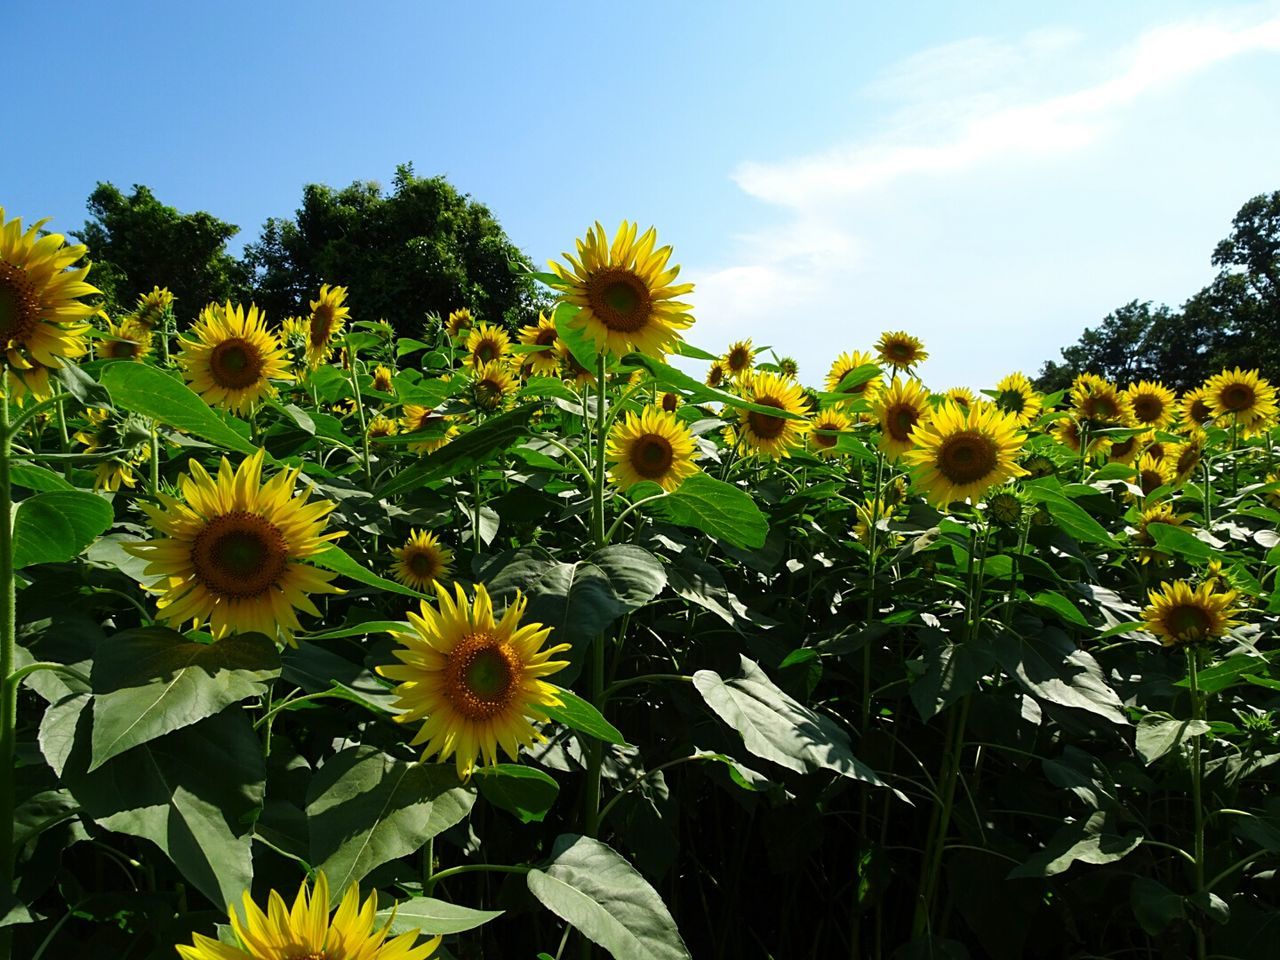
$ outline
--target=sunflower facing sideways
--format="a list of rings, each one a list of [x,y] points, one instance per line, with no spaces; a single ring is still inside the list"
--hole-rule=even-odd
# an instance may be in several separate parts
[[[996,385],[994,403],[1001,410],[1014,416],[1020,426],[1026,427],[1036,421],[1042,410],[1042,399],[1029,380],[1022,372],[1014,372],[1001,379]]]
[[[957,501],[977,501],[990,489],[1027,473],[1016,461],[1023,444],[1015,417],[991,406],[974,407],[967,410],[945,401],[933,412],[931,417],[914,428],[910,437],[914,446],[903,455],[904,462],[913,468],[913,478],[931,504],[942,509]]]
[[[634,350],[653,356],[665,355],[693,321],[689,306],[676,299],[692,291],[693,284],[674,284],[680,268],[667,266],[672,251],[670,246],[656,248],[656,230],[652,227],[637,237],[638,226],[623,220],[611,244],[604,228],[599,222],[587,231],[586,239],[576,241],[577,256],[563,254],[570,267],[552,261],[550,268],[559,279],[562,300],[580,309],[566,322],[592,339],[598,352],[619,356]]]
[[[405,404],[402,409],[401,432],[408,434],[420,432],[427,433],[429,438],[408,445],[408,451],[422,455],[430,454],[443,447],[459,433],[456,426],[451,425],[445,417],[434,412],[434,408],[413,404]]]
[[[109,457],[98,462],[95,467],[94,490],[116,492],[122,485],[130,489],[137,483],[133,470],[149,457],[148,433],[144,426],[131,418],[121,419],[104,408],[88,408],[85,412],[87,424],[85,428],[76,432],[72,438],[85,445],[89,453],[112,452]]]
[[[880,445],[891,459],[896,459],[913,446],[912,433],[917,424],[929,417],[932,409],[929,400],[929,392],[920,381],[909,379],[904,381],[895,377],[890,384],[879,392],[873,402],[873,411],[878,420],[882,435]]]
[[[394,393],[393,381],[393,371],[389,368],[383,365],[379,365],[375,367],[372,376],[372,385],[373,389],[386,394],[390,394]]]
[[[852,426],[852,419],[842,411],[834,406],[819,411],[813,420],[808,437],[812,448],[821,456],[834,456],[837,452],[836,448],[841,434],[850,430]]]
[[[346,891],[335,913],[330,917],[330,890],[325,873],[318,870],[311,890],[304,879],[291,909],[277,891],[272,891],[265,912],[253,902],[247,890],[243,898],[243,916],[233,908],[228,910],[230,926],[235,945],[194,933],[192,945],[178,945],[176,949],[182,960],[357,960],[427,960],[438,948],[441,938],[437,936],[418,944],[420,933],[415,929],[389,939],[390,925],[378,921],[378,897],[373,893],[361,904],[358,888],[354,882]]]
[[[558,339],[558,335],[553,321],[540,311],[537,323],[522,327],[519,334],[519,342],[525,346],[541,348],[522,354],[520,361],[521,365],[527,367],[532,374],[555,376],[559,367],[559,358],[555,349]]]
[[[401,723],[423,722],[410,743],[424,746],[422,760],[438,755],[441,763],[453,757],[460,777],[468,779],[479,761],[486,765],[497,764],[499,747],[514,762],[521,748],[542,739],[532,723],[549,719],[543,708],[561,705],[556,688],[542,679],[568,666],[568,661],[550,659],[570,649],[567,643],[543,648],[552,630],[539,623],[521,623],[528,600],[518,592],[498,621],[485,585],[477,583],[472,600],[458,584],[453,598],[443,586],[437,585],[438,611],[423,600],[419,613],[408,612],[412,633],[392,633],[400,646],[393,653],[400,663],[378,667],[378,674],[397,682],[398,707],[404,711],[394,718]]]
[[[630,412],[611,429],[605,446],[610,478],[624,491],[643,481],[658,483],[666,492],[672,492],[688,477],[700,471],[694,461],[695,443],[689,427],[661,408],[651,406],[638,413]]]
[[[1134,482],[1141,489],[1143,497],[1148,497],[1158,489],[1164,486],[1174,484],[1176,476],[1176,467],[1174,463],[1166,459],[1157,459],[1149,454],[1144,453],[1137,460],[1133,467],[1135,476]]]
[[[709,386],[715,388],[721,387],[727,377],[727,373],[726,369],[721,361],[717,360],[710,363],[704,382]]]
[[[177,479],[181,498],[158,493],[159,504],[139,503],[161,538],[125,546],[130,553],[148,561],[144,575],[164,578],[152,589],[162,594],[157,603],[159,618],[180,629],[183,624],[208,624],[216,639],[234,632],[258,632],[275,639],[278,631],[291,644],[293,633],[301,629],[295,610],[321,616],[308,594],[343,592],[329,583],[337,575],[300,562],[324,549],[327,542],[342,536],[343,532],[323,533],[327,517],[336,505],[326,500],[308,500],[308,493],[293,496],[299,469],[286,469],[264,484],[261,479],[264,453],[261,449],[234,469],[224,457],[215,479],[196,460],[190,460],[190,472]]]
[[[1086,424],[1089,430],[1128,425],[1132,422],[1133,414],[1131,401],[1128,396],[1103,378],[1090,374],[1084,374],[1076,378],[1070,394],[1076,418]]]
[[[321,287],[318,299],[309,303],[311,311],[308,328],[307,357],[309,366],[314,369],[326,362],[332,352],[335,340],[350,314],[350,309],[346,305],[347,287],[325,285]]]
[[[1157,636],[1165,647],[1184,647],[1202,643],[1223,636],[1240,622],[1234,618],[1238,611],[1233,604],[1238,595],[1235,590],[1217,591],[1216,582],[1208,581],[1194,588],[1186,581],[1180,580],[1172,583],[1164,582],[1159,590],[1149,591],[1149,604],[1141,615],[1149,630]]]
[[[106,332],[111,339],[102,339],[97,348],[98,356],[105,359],[130,360],[141,360],[151,352],[153,335],[148,327],[132,319],[125,319],[118,325],[108,320]]]
[[[753,410],[735,410],[738,430],[748,451],[776,459],[789,457],[792,451],[801,445],[809,428],[809,422],[804,418],[808,411],[808,402],[800,385],[779,375],[767,372],[753,375],[742,385],[742,398],[754,404],[777,409],[793,416],[789,417],[775,416]]]
[[[1220,425],[1239,427],[1246,437],[1263,431],[1275,418],[1278,411],[1275,388],[1255,370],[1245,371],[1237,367],[1234,371],[1224,371],[1209,379],[1206,384],[1207,401]]]
[[[1214,415],[1214,411],[1208,400],[1209,392],[1204,386],[1186,392],[1179,401],[1182,413],[1184,428],[1201,428],[1211,421]]]
[[[35,222],[24,232],[21,219],[6,220],[4,207],[0,207],[0,340],[7,359],[8,377],[15,397],[30,391],[38,401],[52,396],[47,372],[84,353],[84,338],[89,328],[86,320],[98,311],[77,299],[101,292],[85,281],[90,266],[74,266],[87,252],[83,245],[66,245],[61,234],[38,235],[46,220]]]
[[[253,304],[247,309],[229,302],[224,306],[211,304],[203,309],[199,318],[190,330],[194,339],[180,338],[181,352],[177,359],[189,386],[209,404],[239,414],[247,412],[259,401],[274,394],[276,389],[270,380],[291,380],[284,352],[276,335],[267,330],[264,316]]]
[[[474,322],[474,316],[468,308],[461,308],[451,312],[445,323],[446,330],[451,339],[455,340],[464,339],[466,334],[471,328]]]
[[[175,297],[167,287],[153,286],[152,291],[138,295],[133,319],[149,329],[153,329],[161,323],[167,313],[172,310]]]
[[[452,551],[440,544],[438,538],[429,531],[419,531],[414,529],[402,547],[393,548],[391,552],[395,560],[392,570],[394,578],[401,583],[420,591],[425,591],[431,588],[435,582],[447,580],[453,557]]]
[[[906,370],[927,360],[928,355],[921,340],[903,331],[884,332],[874,346],[881,362],[899,371]]]

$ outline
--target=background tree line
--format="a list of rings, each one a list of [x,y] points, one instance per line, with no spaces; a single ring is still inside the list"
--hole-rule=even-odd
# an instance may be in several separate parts
[[[190,319],[209,300],[254,300],[273,320],[304,313],[323,282],[348,286],[353,317],[389,320],[403,336],[418,334],[426,317],[466,306],[482,319],[510,325],[532,322],[543,304],[536,284],[519,272],[531,268],[531,261],[508,237],[488,208],[456,190],[444,177],[416,177],[411,163],[398,166],[390,194],[374,181],[358,182],[339,190],[313,183],[304,187],[301,205],[292,217],[268,218],[257,241],[247,244],[241,257],[232,256],[226,246],[240,229],[206,212],[184,213],[160,201],[148,187],[136,184],[128,196],[111,183],[99,183],[88,199],[89,219],[75,237],[89,246],[95,283],[104,291],[104,307],[112,317],[131,308],[138,295],[157,285],[167,287],[176,295],[178,315]]]
[[[1242,206],[1233,220],[1230,234],[1215,246],[1210,263],[1220,270],[1211,283],[1187,300],[1180,309],[1134,300],[1110,313],[1098,327],[1086,329],[1077,343],[1062,350],[1062,360],[1045,362],[1035,385],[1044,392],[1067,388],[1078,373],[1091,372],[1120,383],[1154,379],[1180,390],[1193,388],[1224,368],[1256,368],[1273,381],[1280,377],[1280,191],[1253,197]]]

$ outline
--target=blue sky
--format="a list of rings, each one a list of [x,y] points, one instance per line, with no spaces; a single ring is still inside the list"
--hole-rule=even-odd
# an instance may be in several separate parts
[[[1021,2],[879,4],[727,2],[616,4],[257,2],[6,4],[0,20],[12,81],[3,124],[10,148],[0,152],[0,202],[11,216],[53,217],[55,230],[77,229],[95,180],[145,184],[183,210],[207,209],[255,238],[265,217],[292,213],[307,182],[391,181],[396,163],[411,160],[420,174],[441,173],[492,208],[513,238],[539,262],[558,255],[596,218],[613,227],[623,216],[655,225],[696,287],[693,342],[712,350],[745,335],[799,358],[803,380],[818,383],[836,352],[870,346],[881,330],[905,328],[924,338],[932,357],[920,370],[930,387],[988,386],[1009,369],[1034,370],[1111,309],[1133,298],[1179,303],[1212,277],[1208,256],[1244,199],[1280,187],[1280,4]]]

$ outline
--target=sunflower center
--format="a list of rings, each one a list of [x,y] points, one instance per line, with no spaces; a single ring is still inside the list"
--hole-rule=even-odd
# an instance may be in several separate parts
[[[1205,637],[1212,625],[1212,620],[1208,613],[1198,605],[1183,604],[1171,608],[1165,616],[1165,621],[1170,632],[1180,638],[1195,640]]]
[[[902,342],[895,342],[888,344],[886,352],[895,361],[907,362],[913,358],[914,352],[909,344]]]
[[[1137,437],[1135,436],[1113,444],[1111,450],[1111,454],[1113,458],[1122,458],[1127,456],[1135,449],[1137,442]]]
[[[609,330],[616,332],[633,333],[644,328],[649,321],[652,310],[652,303],[647,285],[631,270],[619,267],[610,267],[600,271],[588,282],[587,297],[592,311]]]
[[[812,436],[814,443],[825,449],[829,449],[835,446],[838,440],[839,426],[829,423],[822,423],[815,426]]]
[[[1211,417],[1212,413],[1211,409],[1207,403],[1201,399],[1195,399],[1192,404],[1190,411],[1192,419],[1199,423],[1203,424]]]
[[[328,343],[331,334],[334,321],[334,310],[329,304],[323,303],[314,310],[311,318],[309,334],[310,342],[313,347],[321,347]]]
[[[212,379],[221,387],[228,389],[243,389],[259,382],[264,368],[263,358],[257,346],[242,338],[230,338],[218,344],[210,353],[209,366]]]
[[[289,557],[288,547],[281,530],[263,516],[245,511],[236,511],[213,518],[194,539],[191,551],[191,560],[197,580],[216,595],[233,599],[245,599],[259,596],[277,584],[286,570]]]
[[[24,270],[6,262],[0,261],[0,341],[7,343],[22,342],[34,327],[39,317],[40,302],[35,289],[28,279]]]
[[[894,439],[901,442],[905,442],[909,440],[910,433],[918,421],[919,417],[918,412],[910,406],[900,405],[890,410],[886,419],[886,424],[889,432]]]
[[[420,551],[411,555],[407,564],[411,572],[420,577],[430,577],[434,578],[438,571],[439,564],[435,555],[426,551]]]
[[[478,344],[475,352],[475,356],[480,362],[485,363],[489,362],[497,358],[498,354],[498,348],[496,343],[491,340],[483,340]]]
[[[140,350],[140,343],[127,340],[118,340],[116,341],[108,341],[106,345],[107,349],[107,355],[113,358],[133,358],[137,356]]]
[[[670,468],[674,460],[672,444],[664,437],[652,433],[644,435],[634,442],[631,448],[629,459],[636,472],[647,479],[655,479],[664,476]]]
[[[540,330],[534,340],[535,345],[542,346],[549,346],[554,344],[557,338],[557,333],[554,328]]]
[[[1109,397],[1094,395],[1089,397],[1084,406],[1084,412],[1087,418],[1097,420],[1107,420],[1114,419],[1117,413],[1117,408],[1115,404]]]
[[[1193,446],[1190,446],[1180,452],[1177,462],[1177,469],[1180,474],[1188,473],[1198,465],[1199,461],[1199,450]]]
[[[728,364],[733,371],[738,372],[746,368],[750,361],[750,356],[748,352],[745,348],[739,347],[732,350],[728,357]]]
[[[662,409],[666,412],[674,412],[678,405],[678,395],[668,392],[663,394],[661,403]]]
[[[718,366],[712,366],[709,371],[707,381],[708,385],[714,387],[718,386],[723,381],[724,372],[722,368]]]
[[[449,655],[444,672],[444,691],[453,708],[469,720],[476,721],[489,719],[509,708],[517,691],[521,667],[519,656],[509,644],[488,634],[478,633],[464,638]]]
[[[502,386],[491,379],[488,378],[476,381],[474,387],[477,405],[484,409],[494,409],[500,404],[502,396]]]
[[[1150,470],[1143,470],[1140,474],[1139,484],[1142,490],[1144,495],[1148,495],[1153,491],[1160,487],[1164,482],[1164,478],[1158,471]]]
[[[755,435],[764,440],[773,440],[782,434],[786,427],[786,419],[754,411],[748,413],[748,422]],[[754,402],[760,405],[782,409],[782,403],[775,398],[766,397],[764,398],[756,398]]]
[[[1144,423],[1154,422],[1160,417],[1163,411],[1163,403],[1156,397],[1149,395],[1141,395],[1133,400],[1134,411],[1138,420]]]
[[[1246,410],[1253,406],[1256,398],[1253,390],[1248,384],[1236,383],[1228,386],[1221,391],[1220,399],[1224,407],[1228,410],[1234,412]]]
[[[940,447],[936,456],[936,467],[941,474],[954,485],[963,485],[973,483],[987,476],[995,469],[998,459],[998,449],[992,438],[976,431],[969,430],[957,433],[947,438]]]
[[[1025,408],[1026,400],[1025,396],[1019,391],[1010,389],[1002,391],[996,400],[996,404],[1002,411],[1018,414],[1022,413]]]

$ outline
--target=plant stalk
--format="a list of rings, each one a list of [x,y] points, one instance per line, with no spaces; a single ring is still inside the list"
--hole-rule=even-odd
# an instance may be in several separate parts
[[[9,682],[14,671],[16,638],[15,629],[16,603],[13,561],[12,496],[10,465],[13,435],[10,428],[9,398],[0,398],[0,896],[7,898],[12,895],[15,873],[14,822],[15,791],[13,774],[16,748],[18,684]],[[0,928],[0,960],[10,960],[12,947],[10,927]]]

